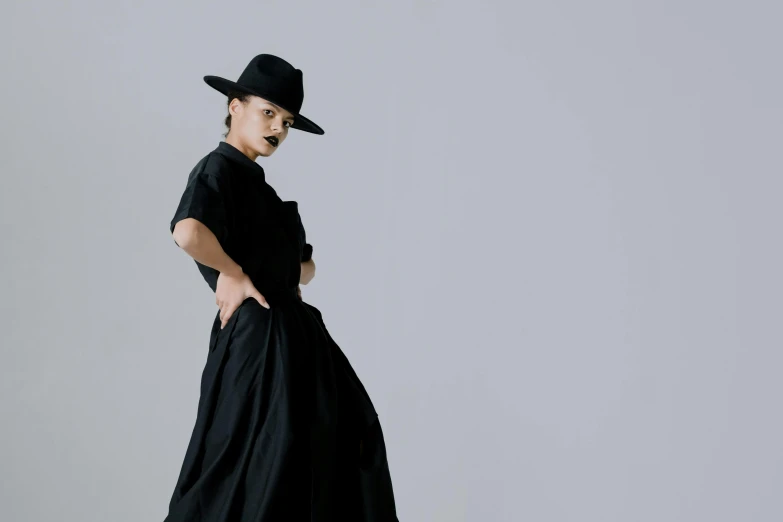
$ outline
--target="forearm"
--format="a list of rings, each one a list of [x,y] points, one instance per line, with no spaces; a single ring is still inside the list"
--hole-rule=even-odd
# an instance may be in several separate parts
[[[300,283],[305,285],[309,283],[313,278],[315,274],[315,264],[312,258],[309,260],[301,263],[301,268]]]
[[[227,255],[211,230],[200,222],[192,218],[186,218],[176,224],[173,235],[176,244],[195,260],[222,273],[233,274],[238,274],[242,272],[241,267]]]

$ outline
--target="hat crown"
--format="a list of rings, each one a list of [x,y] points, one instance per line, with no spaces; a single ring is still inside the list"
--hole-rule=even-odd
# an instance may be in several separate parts
[[[259,54],[252,59],[246,68],[247,69],[254,68],[263,74],[280,77],[289,77],[293,75],[299,70],[285,60],[276,56],[268,54]]]
[[[297,114],[301,108],[304,96],[303,89],[303,78],[302,71],[294,67],[284,59],[268,54],[259,54],[250,61],[236,83],[257,92],[261,97],[269,96],[269,101],[278,102],[291,112]]]

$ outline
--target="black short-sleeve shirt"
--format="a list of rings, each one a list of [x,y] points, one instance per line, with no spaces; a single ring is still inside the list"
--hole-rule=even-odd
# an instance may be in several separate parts
[[[181,219],[191,217],[203,223],[216,237],[224,250],[251,278],[258,290],[295,287],[300,277],[300,262],[312,259],[313,246],[308,244],[296,201],[282,201],[272,187],[266,182],[263,168],[232,145],[221,141],[216,148],[200,160],[191,171],[177,209],[170,223],[170,233]],[[196,261],[199,270],[214,292],[216,286],[218,271]]]

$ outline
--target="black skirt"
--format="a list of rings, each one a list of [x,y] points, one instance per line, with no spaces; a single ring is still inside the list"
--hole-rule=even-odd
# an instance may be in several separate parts
[[[221,331],[219,315],[215,316],[204,370],[196,422],[165,522],[235,522],[358,521],[397,522],[397,518],[383,435],[377,414],[367,392],[338,345],[328,333],[319,310],[299,299],[294,288],[265,294],[271,309],[264,308],[253,298],[245,299]]]

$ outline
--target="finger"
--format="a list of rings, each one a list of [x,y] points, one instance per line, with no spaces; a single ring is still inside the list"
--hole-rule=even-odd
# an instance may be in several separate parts
[[[270,306],[263,295],[260,292],[256,291],[254,295],[255,299],[263,306],[269,310]]]
[[[241,304],[242,303],[238,303],[236,304],[228,305],[226,312],[225,319],[224,317],[225,323],[227,323],[236,311]]]
[[[221,309],[221,329],[223,329],[227,323],[231,315],[232,311],[231,311],[227,308],[225,309]]]

